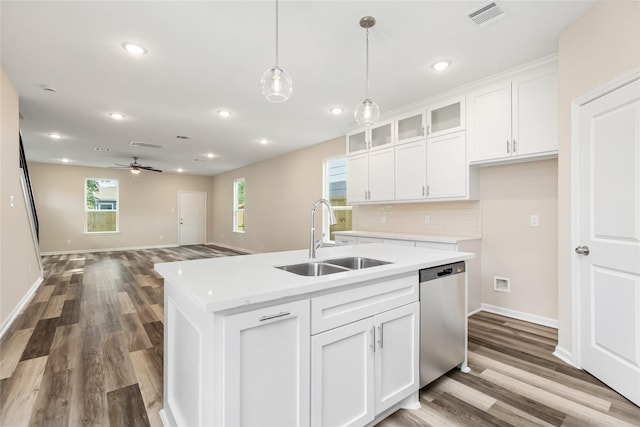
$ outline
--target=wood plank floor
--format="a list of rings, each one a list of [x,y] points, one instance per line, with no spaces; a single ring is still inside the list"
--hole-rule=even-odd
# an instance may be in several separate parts
[[[0,426],[162,426],[158,413],[162,405],[163,327],[163,281],[153,270],[153,263],[231,255],[235,253],[211,247],[193,246],[178,248],[50,256],[43,257],[45,280],[33,299],[19,316],[0,342]],[[557,339],[556,330],[484,312],[472,316],[469,321],[469,362],[472,372],[466,375],[455,369],[420,391],[422,408],[416,411],[400,410],[381,423],[382,427],[403,426],[640,426],[640,410],[587,373],[568,366],[552,355]]]

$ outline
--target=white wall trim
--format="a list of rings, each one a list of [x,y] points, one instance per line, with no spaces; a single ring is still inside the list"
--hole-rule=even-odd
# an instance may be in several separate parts
[[[167,245],[160,245],[142,246],[132,247],[110,248],[88,249],[80,249],[76,250],[62,251],[42,252],[42,256],[53,255],[60,255],[73,254],[86,253],[109,252],[127,251],[134,250],[157,249],[178,247],[180,245],[174,244]]]
[[[580,139],[579,130],[580,110],[584,105],[626,85],[640,78],[640,68],[637,68],[614,79],[580,96],[572,101],[571,106],[571,195],[571,247],[566,249],[572,250],[580,244],[580,207],[579,180],[581,171],[580,158]],[[571,364],[577,367],[581,367],[580,354],[581,339],[580,284],[580,258],[573,253],[570,265],[571,283],[571,334],[572,352],[563,351],[570,356]]]
[[[39,276],[34,283],[21,299],[4,321],[0,329],[0,339],[4,338],[4,334],[8,331],[10,327],[17,317],[23,310],[30,301],[35,294],[35,293],[43,282],[44,281],[42,276]]]
[[[206,245],[216,246],[222,248],[228,249],[233,251],[246,253],[249,254],[256,254],[261,253],[261,252],[235,246],[224,243],[212,242],[207,242]]]
[[[536,324],[553,328],[557,329],[558,325],[557,319],[550,318],[519,311],[509,309],[497,306],[481,303],[481,310],[529,322]]]
[[[580,367],[575,365],[573,362],[573,357],[571,352],[569,352],[565,349],[559,346],[555,346],[555,350],[552,354],[564,362],[579,369],[581,369]]]
[[[482,308],[478,308],[474,310],[473,310],[470,312],[468,312],[467,317],[469,317],[482,311],[484,310]]]

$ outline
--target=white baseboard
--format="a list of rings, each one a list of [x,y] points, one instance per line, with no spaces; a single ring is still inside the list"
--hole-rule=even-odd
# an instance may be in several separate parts
[[[482,311],[483,310],[482,308],[478,308],[476,309],[471,311],[467,313],[467,317],[471,316]]]
[[[11,312],[3,322],[0,331],[0,339],[2,339],[4,335],[8,330],[17,317],[22,311],[32,298],[37,290],[43,282],[43,278],[41,274],[40,278],[39,276],[34,283],[21,299]]]
[[[557,329],[558,327],[558,323],[557,319],[550,318],[519,311],[509,309],[497,306],[481,303],[481,310],[521,320],[526,321],[544,326],[551,327]]]
[[[579,369],[581,369],[580,367],[575,365],[573,361],[573,357],[572,353],[559,346],[556,346],[555,350],[552,354],[564,362],[570,365]]]
[[[54,255],[62,255],[84,253],[112,252],[125,251],[136,250],[155,249],[170,248],[177,247],[180,245],[174,244],[167,245],[161,245],[141,246],[131,247],[111,248],[89,249],[83,249],[64,251],[59,251],[41,252],[41,256]]]
[[[260,253],[260,252],[248,249],[226,244],[214,242],[207,242],[206,245],[210,245],[215,246],[222,248],[228,249],[233,251],[246,253],[249,254],[256,254]]]

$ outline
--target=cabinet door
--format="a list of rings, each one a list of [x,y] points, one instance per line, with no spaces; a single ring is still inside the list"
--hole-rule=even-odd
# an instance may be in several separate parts
[[[427,154],[426,141],[425,139],[411,143],[399,145],[395,147],[395,194],[396,200],[401,200],[424,199],[426,195],[427,175]]]
[[[376,344],[375,355],[375,401],[376,413],[382,412],[407,397],[407,395],[419,389],[419,303],[415,302],[374,316]]]
[[[361,128],[348,133],[347,133],[346,137],[347,145],[347,155],[361,153],[367,151],[368,147],[368,133],[366,128]]]
[[[466,125],[465,108],[465,97],[460,97],[455,99],[439,102],[428,106],[427,111],[427,137],[435,137],[458,131],[464,130]]]
[[[368,152],[356,155],[347,157],[347,195],[348,203],[355,203],[367,201],[369,187],[368,182],[368,159],[369,157]]]
[[[468,134],[471,151],[471,161],[489,160],[509,157],[511,153],[511,85],[509,80],[499,84],[488,86],[473,93],[469,98]]]
[[[371,126],[370,131],[370,150],[374,150],[386,147],[393,146],[394,142],[394,133],[393,120],[385,120],[387,121],[377,122],[375,126]]]
[[[466,140],[465,131],[427,139],[427,183],[428,187],[427,198],[431,199],[454,198],[464,198],[467,194],[467,179],[468,167],[466,157]]]
[[[394,200],[394,148],[393,147],[375,151],[369,152],[369,201],[379,201]]]
[[[401,144],[423,139],[425,135],[426,119],[425,110],[419,110],[400,115],[395,118],[396,138],[396,144]]]
[[[550,67],[536,72],[531,72],[517,77],[512,84],[512,155],[528,155],[558,150],[557,74],[554,67]]]
[[[374,370],[373,335],[374,331],[372,318],[367,318],[311,337],[311,425],[320,427],[327,426],[362,426],[374,420],[373,380]],[[269,425],[263,422],[256,425]]]
[[[310,376],[310,306],[309,299],[228,316],[223,319],[224,330],[223,367],[224,425],[233,426],[309,426]]]

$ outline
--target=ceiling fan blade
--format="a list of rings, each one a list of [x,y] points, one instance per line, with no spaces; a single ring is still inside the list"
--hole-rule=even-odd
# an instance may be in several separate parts
[[[153,167],[149,166],[143,166],[142,165],[138,166],[139,169],[143,169],[148,171],[161,172],[163,172],[162,171]]]

